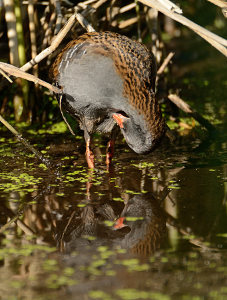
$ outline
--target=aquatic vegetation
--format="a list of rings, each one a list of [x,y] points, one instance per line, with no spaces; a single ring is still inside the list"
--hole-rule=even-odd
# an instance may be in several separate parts
[[[142,162],[137,164],[133,164],[131,165],[140,169],[146,168],[150,168],[154,167],[154,163],[144,162]]]
[[[43,181],[43,178],[39,177],[38,178],[34,176],[27,173],[22,173],[16,174],[19,172],[11,172],[13,173],[5,172],[1,172],[0,175],[1,180],[0,183],[0,190],[1,190],[6,193],[13,191],[17,191],[32,192],[38,189],[38,185]]]
[[[164,294],[160,293],[150,292],[133,289],[120,289],[116,291],[116,295],[120,297],[120,299],[127,300],[147,299],[162,300],[168,300],[172,299],[168,296]]]

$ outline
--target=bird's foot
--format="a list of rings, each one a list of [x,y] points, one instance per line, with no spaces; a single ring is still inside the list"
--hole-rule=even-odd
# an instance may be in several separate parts
[[[94,169],[95,168],[94,159],[94,155],[92,151],[90,149],[88,145],[86,147],[86,158],[88,166],[90,169]]]

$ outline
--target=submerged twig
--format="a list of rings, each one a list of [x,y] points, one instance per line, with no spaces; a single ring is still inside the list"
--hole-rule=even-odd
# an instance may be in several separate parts
[[[44,158],[42,154],[31,145],[30,145],[28,141],[22,137],[22,135],[17,132],[15,128],[10,125],[0,114],[0,121],[7,129],[11,131],[18,140],[28,149],[35,154],[35,155],[48,169],[52,167],[52,165],[50,161],[46,158]]]
[[[214,126],[207,120],[201,116],[198,112],[191,108],[189,104],[185,102],[185,101],[175,94],[170,94],[168,97],[175,105],[185,112],[189,114],[202,125],[207,129],[211,131],[212,131],[216,130]]]

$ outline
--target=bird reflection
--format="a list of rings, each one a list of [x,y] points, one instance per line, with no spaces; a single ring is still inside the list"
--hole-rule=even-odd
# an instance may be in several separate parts
[[[124,204],[120,216],[115,212],[114,201],[107,202],[101,205],[93,205],[89,204],[85,207],[76,209],[70,212],[70,215],[63,215],[57,224],[56,231],[56,238],[59,249],[63,252],[68,254],[74,251],[83,251],[88,247],[92,249],[105,245],[114,248],[116,247],[126,249],[135,254],[148,255],[152,253],[159,247],[166,229],[165,220],[157,200],[150,194],[139,194],[132,197]]]

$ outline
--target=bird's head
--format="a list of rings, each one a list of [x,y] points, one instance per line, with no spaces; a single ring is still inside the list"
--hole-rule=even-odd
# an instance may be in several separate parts
[[[145,122],[142,121],[144,120],[135,120],[134,118],[124,114],[121,112],[117,113],[113,113],[113,117],[119,126],[124,137],[129,147],[135,152],[139,154],[143,154],[147,153],[151,151],[153,147],[152,133],[147,129]]]

